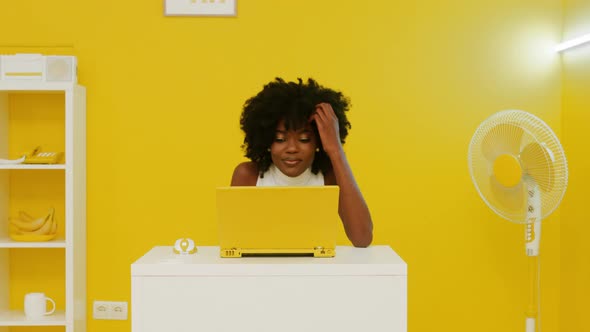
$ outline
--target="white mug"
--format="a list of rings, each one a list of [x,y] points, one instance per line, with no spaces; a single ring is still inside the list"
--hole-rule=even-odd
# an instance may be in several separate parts
[[[44,293],[29,293],[25,295],[24,302],[24,309],[25,315],[27,319],[40,319],[46,315],[51,315],[55,310],[55,303],[53,299],[46,297]],[[53,306],[51,310],[47,312],[47,301],[51,302]]]

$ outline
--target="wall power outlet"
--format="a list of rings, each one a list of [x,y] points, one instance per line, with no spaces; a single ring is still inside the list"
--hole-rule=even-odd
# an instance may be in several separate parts
[[[98,301],[94,300],[93,303],[93,318],[97,320],[127,320],[128,307],[125,301],[121,302],[109,301]]]

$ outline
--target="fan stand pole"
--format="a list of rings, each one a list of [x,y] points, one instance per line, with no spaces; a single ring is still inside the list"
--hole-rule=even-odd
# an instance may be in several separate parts
[[[538,312],[537,307],[538,299],[537,295],[538,283],[538,273],[537,275],[538,267],[538,256],[528,256],[529,282],[529,302],[528,307],[526,313],[526,332],[535,332],[536,327],[536,323]]]
[[[529,302],[526,314],[526,332],[535,332],[538,313],[538,300],[539,279],[538,277],[539,251],[541,235],[541,200],[538,186],[533,181],[527,182],[528,197],[527,218],[525,228],[525,241],[526,253],[528,257],[529,291]]]

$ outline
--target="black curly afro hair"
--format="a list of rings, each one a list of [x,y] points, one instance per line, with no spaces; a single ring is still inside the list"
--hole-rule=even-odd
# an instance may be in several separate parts
[[[332,107],[339,122],[340,140],[343,145],[351,125],[345,114],[349,109],[349,100],[340,92],[321,86],[314,80],[309,78],[305,84],[299,77],[298,82],[287,82],[280,78],[276,78],[275,80],[265,85],[262,91],[245,102],[239,125],[245,134],[244,142],[242,146],[245,152],[245,156],[257,164],[258,170],[261,175],[268,170],[272,162],[269,149],[275,137],[278,123],[284,119],[286,130],[296,130],[304,128],[315,110],[315,106],[320,103],[329,103]],[[316,154],[312,166],[312,172],[316,175],[320,170],[325,174],[332,169],[330,159],[323,150],[322,145],[316,124],[312,122],[311,124],[320,149]]]

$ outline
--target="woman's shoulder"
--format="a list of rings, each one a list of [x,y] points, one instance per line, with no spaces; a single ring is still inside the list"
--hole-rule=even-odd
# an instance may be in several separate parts
[[[250,161],[248,162],[243,162],[237,165],[233,173],[231,182],[231,186],[255,186],[257,182],[258,178],[258,168],[255,162]]]

